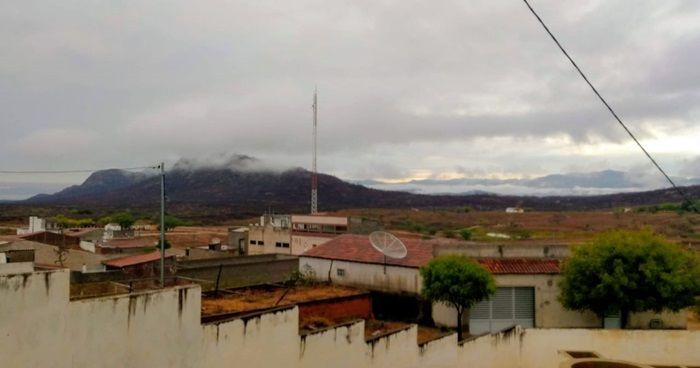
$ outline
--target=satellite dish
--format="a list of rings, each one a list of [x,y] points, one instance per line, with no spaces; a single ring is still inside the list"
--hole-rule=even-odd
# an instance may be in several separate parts
[[[386,257],[397,259],[405,258],[407,254],[407,250],[402,241],[392,234],[384,231],[374,231],[369,236],[369,240],[372,246]]]

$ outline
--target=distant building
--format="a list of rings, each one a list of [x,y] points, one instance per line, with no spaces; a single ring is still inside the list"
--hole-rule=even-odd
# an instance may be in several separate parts
[[[24,228],[17,228],[17,235],[25,235],[43,231],[46,231],[46,219],[35,216],[30,216],[29,219],[28,226]]]
[[[260,223],[256,224],[251,224],[248,228],[248,241],[246,254],[252,255],[277,253],[278,254],[291,254],[291,231],[290,227],[291,221],[291,215],[264,214],[260,219]]]
[[[234,252],[235,254],[242,255],[248,254],[249,232],[249,228],[244,226],[238,226],[236,227],[232,227],[228,229],[228,250]]]
[[[349,222],[347,217],[337,216],[330,216],[323,214],[311,214],[307,215],[291,215],[291,254],[295,255],[299,255],[338,236],[349,232]]]
[[[525,212],[523,208],[519,207],[509,207],[504,211],[507,213],[523,213]]]
[[[160,274],[160,251],[153,251],[153,252],[122,257],[102,261],[107,270],[120,270],[124,273],[135,278],[142,278],[155,277]],[[175,274],[174,259],[175,255],[166,253],[165,256],[165,268],[167,276]]]
[[[468,322],[471,334],[494,332],[513,325],[541,328],[591,328],[600,327],[603,321],[591,312],[582,313],[567,310],[558,302],[561,258],[517,255],[510,258],[497,255],[511,253],[503,250],[501,245],[494,245],[492,253],[482,249],[481,254],[491,253],[491,256],[474,258],[494,275],[497,287],[496,293],[493,297],[474,306],[470,311],[464,322]],[[437,254],[464,253],[452,248],[445,252],[439,250],[440,246],[417,239],[402,239],[407,249],[407,257],[400,259],[386,258],[371,245],[367,236],[347,234],[337,237],[301,255],[299,259],[300,272],[309,272],[320,280],[392,294],[411,295],[418,298],[423,284],[418,270]],[[650,328],[651,320],[657,320],[667,328],[685,328],[687,324],[686,315],[683,311],[679,313],[664,312],[659,314],[651,312],[637,313],[632,316],[630,322],[634,328]],[[434,303],[432,307],[432,318],[436,324],[454,327],[456,323],[456,310],[441,303]],[[526,252],[533,254],[547,253],[533,244]],[[615,325],[609,321],[605,325]]]

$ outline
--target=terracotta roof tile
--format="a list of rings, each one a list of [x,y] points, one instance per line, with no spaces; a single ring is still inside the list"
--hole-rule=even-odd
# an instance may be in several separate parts
[[[155,251],[153,252],[136,255],[116,258],[108,260],[102,261],[104,265],[112,267],[121,268],[135,265],[145,263],[152,262],[160,259],[160,251]],[[166,258],[174,257],[174,254],[167,254],[167,251],[165,257]]]
[[[320,258],[368,263],[384,264],[384,256],[371,245],[367,235],[344,234],[318,246],[308,251],[300,256],[304,257]],[[424,265],[433,258],[433,246],[427,243],[417,239],[407,239],[401,238],[407,249],[407,256],[402,259],[398,259],[386,258],[386,264],[405,267],[418,268]]]
[[[506,259],[479,259],[478,262],[484,266],[493,274],[558,274],[561,272],[559,260],[553,259],[545,259],[510,258]]]

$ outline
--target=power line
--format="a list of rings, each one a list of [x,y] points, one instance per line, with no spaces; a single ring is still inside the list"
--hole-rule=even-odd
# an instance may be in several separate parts
[[[128,171],[135,170],[152,169],[156,169],[160,166],[156,165],[154,166],[133,167],[121,168],[115,168],[93,169],[87,169],[65,170],[0,170],[0,174],[55,174],[78,173],[87,173],[99,171],[104,170],[112,170],[110,169]]]
[[[683,190],[677,186],[667,173],[662,168],[623,122],[617,114],[597,90],[580,68],[563,47],[558,40],[543,21],[527,0],[522,0],[528,8],[559,48],[600,100],[610,112],[619,124],[635,142],[643,152],[677,192],[695,212],[700,212]]]

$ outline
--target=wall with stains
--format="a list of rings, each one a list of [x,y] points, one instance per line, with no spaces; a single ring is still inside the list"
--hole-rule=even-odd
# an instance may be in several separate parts
[[[332,282],[336,284],[352,286],[385,292],[418,294],[422,286],[418,269],[416,268],[370,264],[316,258],[300,256],[299,261],[299,270],[304,273],[312,269],[316,278],[321,281],[328,281],[329,275]]]
[[[700,331],[678,330],[613,330],[591,329],[522,329],[518,327],[497,334],[485,335],[463,342],[460,349],[458,361],[466,366],[477,366],[487,368],[529,368],[556,367],[567,358],[565,351],[592,351],[606,358],[650,365],[677,366],[697,366],[700,361]]]
[[[57,271],[43,271],[0,276],[0,366],[7,367],[69,367],[71,355],[67,330],[70,323],[68,316],[69,296],[68,289],[69,271],[65,269]]]
[[[69,274],[66,269],[0,276],[0,365],[4,367],[223,367],[332,367],[336,368],[377,367],[441,367],[513,367],[526,368],[555,367],[563,358],[561,350],[590,350],[615,359],[625,359],[650,364],[687,364],[700,362],[700,331],[682,331],[567,329],[514,329],[457,343],[455,334],[449,335],[418,346],[416,325],[364,341],[364,321],[360,320],[299,336],[299,307],[293,306],[202,325],[200,321],[201,292],[198,286],[181,286],[160,290],[81,300],[69,300]]]

